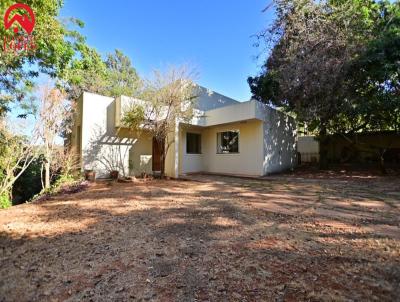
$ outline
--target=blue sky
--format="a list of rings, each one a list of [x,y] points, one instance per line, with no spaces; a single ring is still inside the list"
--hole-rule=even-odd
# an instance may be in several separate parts
[[[250,92],[246,80],[249,75],[253,75],[257,73],[262,62],[255,59],[260,50],[252,46],[256,39],[252,35],[256,34],[270,22],[272,15],[271,11],[262,13],[269,0],[236,1],[218,0],[195,0],[123,1],[65,0],[65,4],[61,12],[62,17],[76,17],[85,22],[85,27],[82,32],[87,38],[88,44],[94,47],[104,55],[118,48],[131,58],[134,66],[142,76],[148,76],[153,68],[162,68],[170,64],[179,64],[186,63],[194,67],[199,74],[197,82],[206,87],[241,101],[249,100]]]

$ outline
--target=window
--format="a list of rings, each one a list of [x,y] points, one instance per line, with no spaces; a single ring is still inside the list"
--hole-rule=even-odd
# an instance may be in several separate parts
[[[228,131],[224,132],[221,132],[217,133],[217,153],[238,153],[239,151],[239,132],[237,131]]]
[[[193,133],[187,133],[186,136],[186,153],[189,154],[200,154],[201,152],[201,134]]]

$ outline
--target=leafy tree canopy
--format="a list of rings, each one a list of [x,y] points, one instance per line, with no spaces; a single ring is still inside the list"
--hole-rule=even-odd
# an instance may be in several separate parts
[[[76,19],[71,19],[62,21],[57,17],[64,1],[56,0],[34,0],[24,2],[34,10],[36,22],[33,33],[36,49],[27,53],[16,55],[10,52],[1,51],[0,70],[0,114],[4,115],[9,109],[10,102],[21,101],[33,85],[33,79],[43,72],[53,77],[59,76],[74,56],[77,45],[84,43],[84,39],[77,31],[68,29],[66,25],[72,23],[80,27],[84,26],[82,22]],[[6,31],[4,25],[4,20],[0,18],[0,37],[10,37],[14,33],[10,30]],[[0,4],[0,10],[3,14],[8,7],[16,2],[12,0],[3,0]]]
[[[300,122],[305,122],[313,129],[318,129],[320,134],[366,130],[398,129],[399,121],[399,65],[400,59],[399,2],[364,0],[337,1],[289,0],[276,0],[275,4],[277,16],[273,24],[259,35],[270,51],[260,75],[247,79],[254,97],[262,101],[295,113]]]
[[[114,97],[122,95],[131,96],[136,94],[140,86],[141,82],[138,75],[136,71],[132,66],[131,60],[119,50],[116,49],[114,54],[108,54],[105,62],[107,69],[109,88],[109,94]]]
[[[38,0],[24,2],[34,10],[36,20],[33,34],[36,46],[36,50],[19,54],[1,51],[0,56],[0,115],[4,115],[10,108],[11,102],[18,102],[23,105],[22,101],[33,91],[34,80],[40,73],[44,73],[55,79],[59,86],[66,90],[70,99],[75,100],[84,90],[109,96],[115,96],[123,94],[129,96],[134,95],[140,83],[136,70],[132,66],[130,59],[118,50],[107,56],[105,61],[94,48],[87,45],[84,37],[76,30],[70,29],[71,25],[75,28],[83,27],[83,21],[72,18],[60,20],[59,13],[64,1],[58,0]],[[12,30],[5,30],[3,18],[0,18],[0,37],[12,37],[14,34]],[[0,11],[4,12],[16,1],[10,0],[0,2]]]
[[[69,100],[75,100],[85,91],[107,95],[107,68],[100,54],[95,49],[83,44],[77,48],[78,55],[72,59],[69,65],[65,69],[59,78],[58,85],[67,91]]]
[[[141,82],[136,70],[132,65],[131,60],[119,50],[115,50],[115,53],[107,55],[107,59],[103,60],[100,54],[95,49],[85,45],[79,45],[77,52],[80,54],[74,58],[61,76],[60,85],[64,87],[68,93],[69,99],[75,100],[85,91],[101,94],[107,96],[116,97],[121,95],[134,96],[137,92],[141,84]]]
[[[374,23],[374,27],[373,38],[369,40],[357,58],[351,62],[346,82],[346,86],[348,93],[348,98],[352,100],[351,105],[347,107],[345,113],[349,121],[359,129],[372,130],[400,130],[400,14],[400,6],[399,2],[392,4],[386,2],[378,3],[379,7],[379,14]],[[338,125],[334,125],[336,129],[343,132],[345,130]]]

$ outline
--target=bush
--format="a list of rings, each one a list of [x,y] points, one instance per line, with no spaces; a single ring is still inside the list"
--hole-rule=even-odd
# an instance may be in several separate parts
[[[41,173],[42,157],[38,157],[40,158],[35,159],[31,164],[17,180],[14,184],[12,190],[13,201],[13,205],[24,203],[28,201],[42,190],[41,177]]]
[[[53,183],[50,188],[42,190],[40,193],[35,195],[30,201],[40,201],[45,200],[49,197],[61,193],[65,193],[69,194],[79,192],[87,186],[87,183],[83,181],[83,178],[81,177],[70,175],[60,175]]]
[[[50,195],[58,193],[65,187],[79,183],[82,179],[78,177],[66,174],[68,175],[59,175],[55,181],[53,183],[50,188],[42,190],[39,195],[34,196],[33,200],[34,199],[41,195]]]
[[[4,195],[0,195],[0,209],[5,209],[11,206],[12,204],[12,203],[8,195],[6,194],[2,194]]]
[[[77,178],[71,175],[70,175],[66,174],[68,175],[61,175],[54,183],[51,187],[51,191],[53,192],[57,192],[59,189],[65,185],[71,184],[77,180]]]

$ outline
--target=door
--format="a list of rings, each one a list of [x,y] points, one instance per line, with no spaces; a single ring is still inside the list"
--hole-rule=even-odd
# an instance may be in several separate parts
[[[161,143],[159,142],[153,137],[152,148],[152,170],[160,172],[162,169],[162,158],[164,147],[164,142]]]

